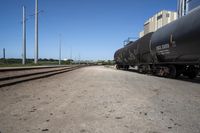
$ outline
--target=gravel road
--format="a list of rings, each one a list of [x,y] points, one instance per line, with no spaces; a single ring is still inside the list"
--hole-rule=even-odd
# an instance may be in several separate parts
[[[165,78],[155,77],[157,76],[144,75],[132,72],[118,70],[101,66],[95,66],[91,67],[87,67],[47,78],[21,83],[13,86],[1,88],[0,91],[0,133],[200,133],[200,84],[186,81]]]

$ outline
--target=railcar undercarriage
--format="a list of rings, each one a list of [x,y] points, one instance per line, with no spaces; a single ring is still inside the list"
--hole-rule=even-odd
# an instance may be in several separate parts
[[[168,65],[152,64],[147,64],[143,65],[138,65],[137,67],[138,69],[136,70],[140,73],[146,74],[147,73],[152,74],[158,76],[164,77],[177,78],[182,75],[185,76],[186,76],[191,79],[193,79],[199,74],[200,70],[200,65],[176,65],[172,64]],[[127,70],[129,69],[129,65],[116,65],[117,70],[118,69],[122,69]]]

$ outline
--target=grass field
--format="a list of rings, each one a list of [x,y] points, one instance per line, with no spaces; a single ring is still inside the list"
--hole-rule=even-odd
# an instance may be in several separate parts
[[[0,59],[0,67],[14,67],[29,66],[34,66],[49,65],[58,65],[58,60],[54,60],[52,59],[48,60],[46,59],[42,59],[38,60],[38,64],[36,64],[38,65],[34,64],[34,60],[32,59],[28,59],[26,60],[26,64],[24,65],[22,65],[22,60],[20,59]],[[65,65],[70,64],[70,62],[64,61],[62,61],[62,64]]]
[[[59,61],[54,59],[39,59],[38,61],[38,65],[34,64],[34,59],[28,59],[26,60],[26,64],[24,65],[22,65],[22,59],[15,59],[11,58],[9,59],[0,59],[0,67],[13,67],[30,66],[34,66],[51,65],[58,65],[59,63]],[[82,64],[86,64],[90,63],[88,64],[104,65],[114,65],[114,61],[112,60],[100,60],[98,61],[81,61],[80,63]],[[70,59],[66,60],[68,61],[63,61],[62,59],[61,64],[63,65],[76,64],[80,64],[78,63],[80,62],[78,61],[74,61]]]

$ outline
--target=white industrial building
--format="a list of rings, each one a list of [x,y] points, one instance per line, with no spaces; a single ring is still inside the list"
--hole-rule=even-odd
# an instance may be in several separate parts
[[[144,30],[139,33],[139,37],[141,37],[151,32],[153,32],[167,24],[177,19],[177,14],[176,12],[163,10],[164,11],[161,11],[156,14],[152,17],[147,20],[144,24]]]
[[[187,14],[193,10],[197,7],[200,6],[200,0],[178,0],[178,5],[177,3],[178,8],[177,6],[178,17],[181,17]]]
[[[144,24],[144,28],[143,31],[140,32],[139,35],[140,38],[147,34],[151,32],[155,32],[156,30],[173,21],[191,12],[196,8],[200,6],[200,0],[177,0],[177,12],[169,11],[164,10],[159,12],[152,17],[147,20]]]

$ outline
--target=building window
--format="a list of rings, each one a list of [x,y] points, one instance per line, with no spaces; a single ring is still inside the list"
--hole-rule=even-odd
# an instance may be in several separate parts
[[[145,26],[149,24],[150,23],[148,22],[143,25]]]
[[[162,15],[159,15],[157,18],[157,20],[161,19],[162,17]]]
[[[167,12],[166,17],[169,17],[169,13],[168,14]]]

